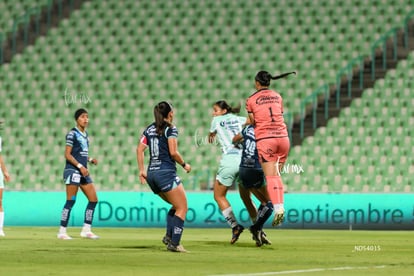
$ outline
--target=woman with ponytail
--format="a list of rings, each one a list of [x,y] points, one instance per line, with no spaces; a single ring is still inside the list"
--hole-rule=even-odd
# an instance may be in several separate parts
[[[80,235],[82,238],[93,239],[99,239],[99,237],[91,231],[92,223],[96,206],[97,206],[98,200],[96,189],[89,171],[88,163],[98,165],[98,160],[89,156],[89,136],[86,129],[89,124],[89,115],[87,109],[81,108],[75,111],[74,118],[76,122],[76,126],[70,130],[66,136],[66,142],[64,155],[66,160],[63,177],[66,188],[66,201],[61,213],[60,227],[57,235],[57,239],[70,240],[73,238],[67,234],[67,229],[69,222],[71,212],[76,202],[77,195],[79,188],[84,193],[88,201],[84,214],[84,223]]]
[[[213,103],[213,119],[211,123],[209,137],[209,143],[213,143],[214,139],[217,138],[222,148],[222,155],[219,166],[214,185],[214,198],[227,222],[232,229],[232,237],[230,243],[233,244],[237,241],[244,228],[237,220],[230,204],[226,197],[228,189],[232,186],[234,182],[238,181],[239,166],[241,158],[241,148],[235,146],[232,141],[234,136],[242,131],[242,127],[246,121],[245,117],[238,116],[234,114],[240,112],[240,107],[233,108],[223,100]]]
[[[185,162],[178,150],[177,137],[178,139],[178,130],[172,123],[174,115],[173,108],[168,102],[162,101],[155,106],[154,111],[154,117],[155,121],[144,130],[136,150],[140,181],[143,185],[146,181],[154,193],[160,196],[163,200],[172,205],[167,215],[166,235],[161,241],[167,246],[167,250],[174,252],[187,252],[180,243],[184,226],[185,219],[188,208],[186,194],[180,178],[176,175],[176,163],[180,164],[188,174],[191,170],[191,165]],[[147,170],[145,170],[144,161],[144,151],[149,148],[149,164]]]
[[[255,133],[259,158],[266,180],[268,192],[274,206],[275,216],[271,225],[276,226],[281,224],[284,218],[284,190],[280,172],[288,156],[290,145],[287,128],[283,116],[283,100],[280,94],[270,89],[269,90],[270,81],[285,77],[291,74],[296,74],[294,71],[277,76],[273,76],[266,71],[259,71],[255,78],[255,87],[257,91],[250,96],[246,102],[246,109],[250,119],[255,128]]]

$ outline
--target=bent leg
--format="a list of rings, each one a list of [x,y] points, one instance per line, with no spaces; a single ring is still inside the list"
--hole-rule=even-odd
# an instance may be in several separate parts
[[[175,188],[167,192],[162,192],[159,194],[161,198],[165,199],[166,201],[172,205],[172,209],[176,210],[175,211],[175,216],[177,216],[183,220],[185,220],[188,208],[187,205],[187,200],[184,188],[182,184],[180,185],[179,185]]]
[[[230,207],[230,204],[226,197],[228,189],[228,187],[224,185],[223,185],[217,180],[215,180],[213,191],[214,193],[214,198],[220,209],[222,211]]]
[[[214,198],[227,222],[230,226],[232,228],[236,227],[238,225],[237,221],[230,204],[226,197],[228,189],[228,187],[224,185],[223,185],[217,180],[216,179],[214,186]]]
[[[254,223],[256,221],[257,217],[257,210],[251,197],[251,192],[247,189],[243,187],[244,186],[239,184],[239,193],[242,200],[248,212],[252,222]]]
[[[267,189],[265,185],[264,185],[257,189],[252,189],[252,191],[256,197],[260,200],[261,204],[258,211],[257,220],[253,227],[256,230],[260,230],[264,227],[263,226],[268,219],[271,215],[273,211],[274,208],[267,191]]]
[[[173,206],[170,210],[168,215],[172,215],[171,219],[167,217],[167,226],[168,224],[168,220],[170,221],[170,225],[167,228],[167,232],[171,232],[171,241],[172,245],[177,246],[180,244],[181,239],[184,226],[184,223],[187,212],[188,211],[187,200],[184,188],[182,184],[167,192],[161,193],[160,192],[160,196],[169,202]]]

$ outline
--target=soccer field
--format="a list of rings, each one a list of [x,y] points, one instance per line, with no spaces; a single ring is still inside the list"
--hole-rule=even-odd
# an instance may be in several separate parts
[[[412,231],[370,231],[292,230],[266,229],[267,234],[273,244],[257,248],[251,238],[250,233],[245,230],[236,244],[230,246],[231,229],[203,229],[185,228],[182,243],[190,253],[174,253],[166,251],[165,246],[160,242],[165,230],[157,228],[95,228],[95,232],[102,238],[98,240],[85,240],[78,237],[80,228],[69,228],[69,233],[75,239],[67,241],[56,239],[57,227],[5,227],[6,237],[0,239],[0,275],[282,275],[286,274],[293,275],[412,275],[414,271],[414,240]]]

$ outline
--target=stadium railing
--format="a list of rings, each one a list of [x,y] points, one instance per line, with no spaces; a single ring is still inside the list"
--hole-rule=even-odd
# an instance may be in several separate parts
[[[300,136],[302,140],[304,136],[304,127],[307,108],[308,108],[309,104],[312,104],[312,125],[313,129],[317,129],[317,116],[316,112],[318,103],[321,96],[324,98],[324,104],[325,114],[324,112],[325,119],[328,119],[329,114],[328,111],[329,102],[328,104],[329,96],[329,86],[328,84],[324,84],[317,89],[310,95],[306,97],[302,100],[300,110],[301,110],[300,119]]]
[[[30,29],[30,18],[34,15],[36,19],[35,30],[36,35],[38,35],[39,31],[40,21],[41,10],[39,7],[35,7],[33,8],[32,8],[28,11],[22,16],[14,20],[12,30],[12,51],[13,55],[16,54],[16,48],[18,36],[19,28],[22,25],[24,25],[23,34],[24,32],[24,47],[28,46],[28,41]]]
[[[345,66],[338,71],[336,75],[336,107],[340,109],[340,87],[342,82],[342,78],[345,74],[348,88],[348,97],[352,97],[352,93],[351,84],[354,77],[354,69],[357,69],[359,76],[359,85],[360,89],[364,89],[364,83],[363,70],[365,57],[361,55],[351,60],[346,66]],[[371,45],[371,51],[370,55],[371,59],[371,77],[373,81],[375,78],[375,59],[378,47],[382,49],[382,61],[383,69],[387,69],[387,48],[389,39],[392,38],[392,56],[395,61],[397,58],[397,34],[401,27],[393,27]],[[318,95],[320,95],[326,86],[328,91],[325,94],[325,119],[328,119],[328,109],[329,85],[325,84],[315,90],[311,95],[307,96],[301,101],[299,118],[300,136],[302,140],[304,137],[304,126],[307,113],[307,109],[312,103],[312,126],[315,130],[317,126],[316,106],[317,108]],[[408,26],[409,22],[414,16],[414,11],[410,11],[404,20],[404,44],[407,45],[408,37]],[[293,122],[289,122],[288,127],[290,133],[292,133]],[[296,114],[289,114],[288,118],[294,118]]]
[[[348,93],[347,93],[349,98],[353,97],[352,96],[352,81],[354,77],[354,71],[356,68],[359,73],[359,88],[363,90],[363,73],[364,61],[365,57],[364,56],[360,56],[353,59],[344,67],[338,71],[336,78],[336,107],[340,109],[340,87],[342,83],[342,78],[344,75],[346,76]]]
[[[42,9],[45,5],[40,4],[36,6],[29,9],[20,16],[13,20],[13,24],[11,30],[11,41],[12,45],[11,47],[12,55],[15,55],[17,51],[17,42],[19,34],[22,30],[23,34],[23,38],[24,48],[28,45],[30,35],[39,35],[41,18],[42,14]],[[73,11],[74,4],[74,0],[48,0],[46,5],[47,13],[47,29],[50,29],[52,22],[52,13],[54,5],[56,4],[58,8],[58,15],[60,19],[63,15],[63,11],[64,1]],[[3,64],[4,60],[4,53],[3,44],[7,39],[7,29],[4,33],[0,32],[0,64]],[[34,23],[34,28],[30,25]],[[23,29],[21,30],[21,26]]]
[[[406,49],[408,46],[409,27],[409,23],[412,18],[414,18],[414,10],[412,10],[412,11],[408,13],[404,20],[404,28],[405,32],[404,37],[404,45]]]
[[[378,48],[382,48],[382,61],[383,69],[387,68],[386,62],[387,58],[387,43],[390,38],[392,38],[393,44],[393,59],[396,60],[397,58],[397,33],[400,28],[396,27],[394,27],[387,32],[383,35],[376,41],[372,44],[371,49],[371,79],[374,80],[375,78],[375,59],[377,55],[377,50]]]

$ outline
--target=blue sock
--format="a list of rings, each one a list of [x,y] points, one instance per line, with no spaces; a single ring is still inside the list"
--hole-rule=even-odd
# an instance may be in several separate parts
[[[97,204],[97,202],[88,202],[88,204],[85,211],[84,223],[87,224],[91,225],[92,223],[94,212],[95,208]]]
[[[171,243],[175,246],[179,245],[180,243],[181,238],[183,230],[184,225],[184,221],[180,218],[178,216],[174,216],[173,219],[172,223],[173,225],[172,230]]]
[[[256,221],[253,223],[256,223],[259,217],[259,216],[261,213],[263,209],[266,205],[259,204],[261,205],[259,206],[256,218]]]
[[[74,204],[75,204],[75,200],[67,200],[62,211],[61,217],[60,224],[62,227],[67,227],[69,221],[71,210]]]
[[[170,238],[172,237],[173,225],[173,220],[175,215],[175,211],[177,210],[171,208],[168,213],[167,216],[167,221],[166,232],[166,236],[170,237]]]
[[[257,221],[256,222],[253,226],[255,229],[260,230],[264,227],[263,226],[269,217],[272,215],[273,211],[273,205],[271,201],[270,201],[265,205],[261,205],[258,211]]]

